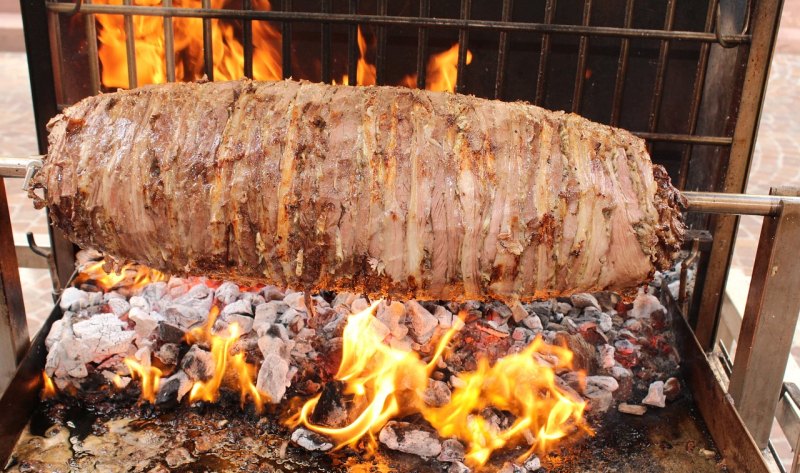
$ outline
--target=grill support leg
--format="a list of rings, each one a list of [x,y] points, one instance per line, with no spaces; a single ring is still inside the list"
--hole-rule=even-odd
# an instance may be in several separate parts
[[[23,357],[29,347],[29,337],[18,270],[16,251],[12,235],[10,218],[5,189],[4,180],[0,177],[0,394],[4,391],[15,372],[17,365]]]
[[[763,449],[767,445],[778,399],[780,395],[794,331],[800,311],[800,273],[797,269],[797,253],[800,240],[800,204],[790,201],[783,201],[779,215],[765,217],[754,264],[752,280],[746,304],[729,387],[729,391],[742,418],[758,446]],[[800,196],[800,189],[790,189],[772,188],[771,195]]]

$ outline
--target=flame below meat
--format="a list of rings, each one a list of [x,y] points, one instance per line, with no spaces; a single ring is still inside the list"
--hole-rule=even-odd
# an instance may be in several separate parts
[[[336,441],[338,447],[353,446],[365,437],[370,448],[375,448],[375,436],[391,418],[419,412],[443,438],[456,437],[467,444],[467,462],[473,465],[484,465],[494,450],[524,442],[532,447],[522,457],[527,457],[532,450],[544,451],[555,442],[579,429],[588,430],[583,421],[585,402],[558,388],[555,382],[555,371],[571,368],[572,354],[568,349],[547,344],[539,337],[522,352],[504,357],[491,366],[485,358],[478,361],[478,370],[458,375],[465,382],[454,389],[450,403],[436,409],[423,403],[423,395],[431,375],[450,341],[463,324],[460,319],[442,336],[430,360],[426,363],[414,352],[391,347],[383,342],[384,335],[376,328],[374,312],[379,303],[375,303],[367,309],[350,317],[343,335],[343,356],[336,379],[346,383],[345,394],[353,396],[353,405],[367,405],[350,424],[340,428],[331,428],[315,424],[309,419],[320,398],[316,397],[306,402],[296,417],[290,421],[291,426],[301,424]],[[514,419],[509,427],[501,430],[480,415],[485,408],[495,408],[511,414]]]

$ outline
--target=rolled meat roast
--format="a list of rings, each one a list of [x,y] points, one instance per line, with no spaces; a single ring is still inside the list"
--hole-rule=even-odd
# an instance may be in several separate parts
[[[89,97],[50,121],[49,152],[30,192],[38,208],[46,205],[55,224],[76,244],[175,274],[196,274],[248,284],[268,283],[308,290],[342,290],[425,299],[528,299],[596,290],[623,290],[635,287],[670,265],[683,239],[682,199],[664,169],[651,163],[643,141],[626,131],[594,123],[573,114],[549,111],[524,103],[507,103],[454,94],[389,87],[347,87],[291,81],[164,84]]]

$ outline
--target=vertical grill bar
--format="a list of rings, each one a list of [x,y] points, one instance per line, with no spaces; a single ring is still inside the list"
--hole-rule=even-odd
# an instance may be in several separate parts
[[[249,78],[253,79],[253,48],[254,50],[252,31],[252,20],[248,19],[243,19],[242,22],[243,45],[244,57],[244,75]],[[252,0],[243,0],[242,5],[242,9],[247,11],[252,10]]]
[[[458,46],[459,44],[457,67],[456,86],[455,91],[462,94],[464,90],[464,72],[466,64],[467,51],[468,47],[469,32],[465,27],[459,30]],[[463,20],[469,20],[471,9],[471,0],[462,0],[461,5],[460,18]]]
[[[163,19],[163,25],[165,41],[165,59],[167,82],[173,82],[176,80],[175,53],[174,48],[174,30],[172,16],[165,16]],[[172,7],[172,0],[163,0],[164,7]]]
[[[377,29],[376,65],[376,85],[382,85],[386,83],[385,72],[385,64],[387,44],[387,34],[385,26],[379,26]],[[377,15],[383,17],[388,15],[388,0],[378,0],[377,7]]]
[[[710,52],[710,43],[703,43],[700,47],[699,59],[693,89],[693,93],[690,111],[689,124],[687,133],[691,135],[695,134],[703,91],[705,83],[707,68]],[[678,186],[679,190],[684,190],[686,185],[689,163],[693,146],[689,144],[684,147],[681,159],[681,164],[679,173]],[[713,26],[715,12],[718,0],[709,0],[707,13],[704,31],[709,32]]]
[[[622,101],[628,65],[628,61],[630,41],[627,37],[621,40],[621,46],[616,77],[612,108],[610,122],[611,126],[617,126],[619,122]],[[632,27],[634,0],[627,0],[626,5],[624,23],[624,28],[628,29]]]
[[[94,14],[85,14],[84,20],[85,24],[87,44],[87,50],[89,66],[89,72],[91,91],[93,95],[99,94],[100,89],[99,56],[98,54],[97,34]],[[92,0],[84,0],[84,4],[90,4]]]
[[[537,105],[542,105],[545,93],[546,80],[547,76],[547,65],[549,57],[550,41],[550,34],[542,34],[542,38],[540,54],[540,58],[537,76],[536,91],[534,102]],[[556,6],[556,0],[546,0],[543,24],[551,24],[553,20]]]
[[[494,99],[500,99],[502,96],[504,81],[504,75],[506,58],[508,46],[508,34],[506,31],[502,31],[499,36],[498,57],[494,95]],[[508,22],[511,20],[512,0],[503,0],[502,17],[502,22]]]
[[[357,41],[358,29],[358,25],[350,25],[348,31],[348,58],[347,71],[349,82],[352,86],[358,84],[357,70],[358,64],[358,60],[360,56],[360,49]],[[352,16],[357,13],[357,0],[349,0],[349,12]]]
[[[654,133],[658,125],[658,120],[662,101],[663,83],[666,70],[670,46],[670,40],[662,40],[661,42],[655,82],[649,122],[649,131]],[[667,10],[664,27],[664,30],[668,31],[672,29],[676,4],[676,0],[669,0],[667,6]]]
[[[418,38],[417,61],[416,69],[417,77],[417,88],[422,89],[426,89],[426,79],[428,55],[428,28],[419,27],[418,30]],[[425,18],[430,17],[430,0],[420,0],[420,17]]]
[[[576,78],[572,102],[572,111],[578,114],[581,108],[586,69],[588,46],[588,37],[584,35],[580,37],[579,43],[578,62],[576,72]],[[582,26],[589,26],[591,16],[592,0],[584,0],[584,8],[582,22]]]
[[[284,79],[290,78],[292,74],[292,70],[291,55],[292,57],[291,45],[292,27],[290,22],[281,22],[281,29],[282,55],[282,75]],[[288,12],[292,11],[292,0],[282,0],[282,10]]]
[[[321,82],[326,83],[331,82],[331,27],[329,23],[322,23],[321,28]],[[322,13],[331,13],[332,9],[331,0],[322,0]]]
[[[214,80],[213,46],[211,18],[203,18],[203,37],[204,59],[204,67],[206,76],[210,82]],[[202,8],[207,9],[211,8],[210,0],[202,0]]]
[[[129,88],[134,88],[138,87],[135,51],[135,40],[132,15],[126,14],[124,17],[124,28],[126,36],[126,50],[128,73]],[[132,6],[132,0],[123,0],[123,4],[126,6]]]

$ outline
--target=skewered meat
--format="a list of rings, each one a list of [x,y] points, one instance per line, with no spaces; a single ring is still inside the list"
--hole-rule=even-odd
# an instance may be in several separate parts
[[[50,121],[49,153],[35,179],[32,195],[38,208],[47,204],[54,222],[77,244],[173,273],[190,273],[247,283],[266,282],[299,288],[350,290],[407,297],[445,299],[482,298],[523,299],[606,289],[621,290],[646,282],[655,269],[670,265],[684,233],[680,208],[683,202],[662,167],[652,165],[642,140],[623,130],[601,125],[572,114],[548,111],[525,103],[506,103],[467,96],[390,87],[346,87],[290,81],[165,84],[89,97]]]

